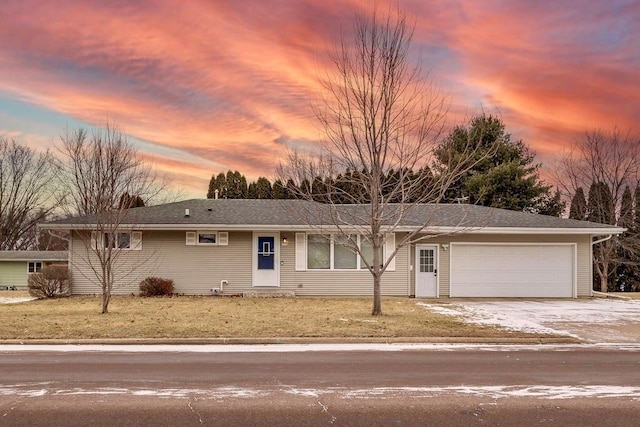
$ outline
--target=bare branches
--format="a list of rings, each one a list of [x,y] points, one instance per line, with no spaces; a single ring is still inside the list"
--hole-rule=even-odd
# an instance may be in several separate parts
[[[588,201],[585,213],[586,219],[620,225],[629,228],[627,221],[629,207],[624,204],[625,190],[629,193],[626,197],[630,198],[630,189],[637,188],[640,181],[640,135],[614,128],[610,130],[593,130],[585,133],[581,141],[573,145],[571,151],[564,155],[557,170],[557,180],[566,197],[571,197],[581,190],[589,189]],[[621,261],[619,254],[640,251],[640,239],[634,230],[622,236],[616,236],[593,247],[594,265],[601,291],[606,292],[610,286],[609,282],[615,272],[614,264]]]
[[[129,203],[122,203],[123,198],[140,198],[146,202],[159,195],[164,187],[158,181],[155,171],[146,165],[124,133],[113,125],[108,125],[104,128],[94,130],[90,136],[86,130],[80,129],[73,132],[67,130],[61,138],[60,151],[62,158],[59,164],[68,199],[66,206],[69,213],[83,215],[91,229],[76,233],[86,248],[83,262],[91,272],[85,277],[101,287],[103,296],[103,313],[107,312],[112,289],[117,280],[117,276],[125,276],[131,273],[131,268],[115,268],[116,262],[125,249],[133,249],[138,242],[134,242],[135,209],[129,209]]]
[[[614,205],[618,210],[625,186],[635,187],[640,179],[640,137],[630,130],[623,131],[616,127],[610,130],[592,130],[585,133],[581,141],[573,145],[570,151],[563,156],[558,169],[557,180],[561,188],[566,195],[572,195],[581,187],[586,190],[593,183],[601,182],[607,185],[612,193]]]
[[[7,250],[33,249],[37,244],[36,224],[46,219],[57,205],[56,172],[52,165],[52,156],[48,151],[40,154],[31,149],[5,137],[0,135],[0,249]]]
[[[398,243],[395,250],[383,260],[382,250],[385,245],[385,233],[392,233],[416,205],[429,202],[439,202],[452,182],[473,165],[465,159],[444,166],[438,177],[432,173],[435,152],[445,129],[446,99],[431,83],[418,64],[413,61],[410,48],[413,30],[405,14],[398,10],[383,17],[374,12],[367,16],[358,16],[355,20],[351,38],[342,37],[330,57],[334,66],[334,73],[325,76],[321,83],[325,91],[325,98],[314,110],[324,134],[323,146],[309,157],[293,151],[277,172],[282,182],[292,181],[296,198],[324,202],[328,208],[330,222],[344,237],[356,233],[372,246],[373,257],[369,260],[352,238],[346,239],[346,245],[359,254],[373,276],[374,315],[380,315],[380,278],[390,264],[398,249],[422,238],[426,223],[405,235]],[[361,209],[342,210],[343,203],[360,205]],[[311,211],[302,217],[313,217]]]

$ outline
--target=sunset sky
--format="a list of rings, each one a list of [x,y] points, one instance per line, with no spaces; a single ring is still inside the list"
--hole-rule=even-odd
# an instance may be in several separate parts
[[[328,69],[327,51],[343,32],[348,35],[355,12],[371,11],[371,0],[142,0],[80,1],[3,0],[0,4],[0,133],[41,149],[55,144],[66,126],[71,129],[114,122],[130,136],[138,149],[190,197],[205,197],[210,175],[235,168],[251,179],[273,175],[275,167],[287,147],[303,147],[318,144],[319,133],[311,108],[319,92],[318,75]],[[481,111],[500,115],[514,138],[523,140],[538,153],[538,159],[551,169],[559,153],[588,129],[619,127],[625,129],[640,127],[640,0],[608,1],[399,0],[400,6],[415,22],[414,46],[424,68],[450,98],[452,126]],[[376,1],[382,11],[397,2]]]

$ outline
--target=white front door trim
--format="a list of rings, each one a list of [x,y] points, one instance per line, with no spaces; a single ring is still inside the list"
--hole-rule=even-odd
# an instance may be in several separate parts
[[[252,287],[280,287],[280,232],[253,232],[252,245]],[[265,248],[258,248],[258,242],[260,237],[273,237],[273,248],[271,248],[273,252],[273,270],[258,269],[258,263],[259,251],[263,252]]]
[[[439,244],[416,244],[415,249],[414,269],[415,277],[415,298],[439,298],[439,281],[438,277],[439,263]],[[421,272],[421,262],[420,260],[421,250],[428,250],[432,248],[434,257],[433,264],[434,272]]]

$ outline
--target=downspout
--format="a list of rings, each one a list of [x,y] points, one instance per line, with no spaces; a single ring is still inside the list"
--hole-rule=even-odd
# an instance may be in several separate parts
[[[610,240],[613,236],[613,234],[608,235],[608,236],[598,240],[591,242],[591,244],[592,246],[598,243],[601,243],[605,241]]]

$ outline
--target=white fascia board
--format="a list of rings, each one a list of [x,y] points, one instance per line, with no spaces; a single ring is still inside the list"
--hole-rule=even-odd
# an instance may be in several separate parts
[[[583,235],[587,234],[594,236],[615,234],[614,235],[622,234],[626,229],[620,227],[604,228],[546,228],[524,227],[426,227],[421,231],[426,234],[514,234],[543,235],[554,234]],[[305,231],[316,231],[321,230],[329,232],[339,230],[335,225],[295,225],[277,224],[271,225],[257,224],[128,224],[121,224],[122,228],[132,227],[137,230],[175,231],[201,229],[210,229],[228,231],[255,231],[278,230]],[[45,224],[40,227],[46,229],[77,230],[95,230],[96,224]],[[418,227],[399,226],[394,228],[383,227],[384,232],[414,232]],[[341,227],[342,230],[357,232],[369,226],[362,224],[361,226]]]
[[[519,234],[539,235],[558,234],[583,235],[587,234],[595,236],[601,235],[620,234],[624,232],[625,228],[550,228],[516,227],[426,227],[422,232],[426,234]],[[398,227],[393,231],[400,232],[410,232],[416,229],[413,227]]]

